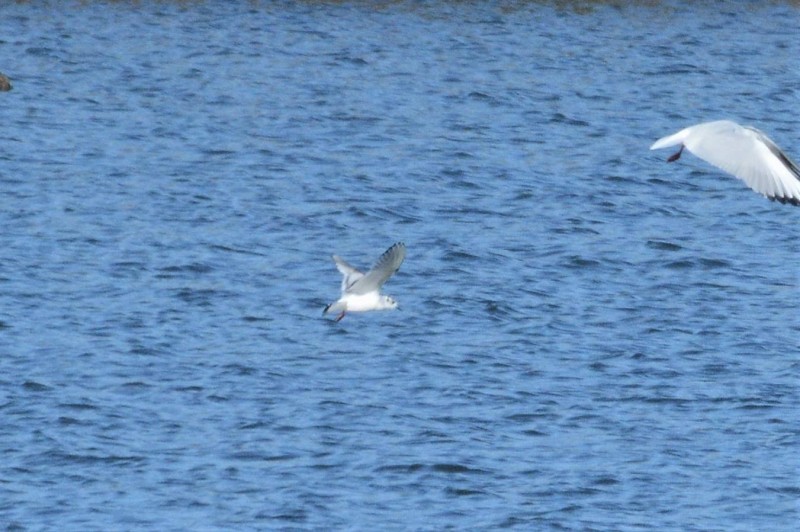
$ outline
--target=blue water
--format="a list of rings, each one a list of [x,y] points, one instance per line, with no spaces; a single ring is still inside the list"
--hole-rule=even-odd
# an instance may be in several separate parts
[[[800,209],[772,203],[689,154],[668,166],[668,151],[649,152],[653,140],[696,122],[727,117],[762,128],[795,159],[800,159],[798,7],[789,2],[740,3],[622,2],[6,2],[0,8],[0,67],[15,87],[0,97],[0,525],[5,530],[484,530],[795,530],[800,516]],[[321,316],[323,307],[337,298],[340,280],[331,253],[365,268],[395,240],[408,245],[406,262],[384,289],[400,302],[400,310],[348,316],[338,324]]]

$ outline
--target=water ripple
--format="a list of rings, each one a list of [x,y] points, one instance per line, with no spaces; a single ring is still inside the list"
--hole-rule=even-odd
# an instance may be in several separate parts
[[[469,2],[109,3],[62,6],[55,17],[46,6],[21,1],[4,6],[0,24],[8,56],[24,59],[4,67],[15,87],[4,94],[0,179],[7,201],[0,213],[0,405],[4,430],[0,454],[0,520],[9,530],[350,529],[354,528],[570,530],[691,529],[794,530],[797,520],[797,392],[800,327],[797,210],[769,202],[691,156],[672,166],[647,149],[655,138],[700,120],[729,117],[755,124],[789,149],[797,141],[794,107],[799,41],[773,24],[797,17],[791,2],[738,5],[595,2]],[[408,258],[383,289],[400,302],[399,310],[325,320],[321,309],[338,296],[341,278],[330,256],[338,253],[362,268],[397,239],[408,244]]]

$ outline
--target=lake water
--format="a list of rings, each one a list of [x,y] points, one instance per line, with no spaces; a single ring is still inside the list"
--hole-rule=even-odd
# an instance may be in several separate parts
[[[795,530],[800,516],[800,208],[772,203],[690,154],[668,166],[669,151],[648,151],[653,140],[697,122],[727,117],[762,128],[795,159],[800,159],[800,11],[796,3],[586,2],[5,2],[0,8],[0,70],[10,77],[14,90],[0,94],[0,525],[5,530],[490,530]],[[408,258],[384,290],[400,302],[400,310],[348,315],[339,324],[322,317],[322,308],[338,297],[340,280],[331,253],[366,268],[396,240],[407,243]]]

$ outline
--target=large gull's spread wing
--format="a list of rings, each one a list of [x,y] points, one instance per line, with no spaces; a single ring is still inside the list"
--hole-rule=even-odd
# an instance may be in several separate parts
[[[371,270],[348,287],[348,292],[358,294],[365,294],[377,290],[398,270],[404,259],[406,251],[405,245],[401,242],[393,245],[385,252],[381,256]]]
[[[774,187],[775,193],[771,194],[760,189],[749,182],[747,178],[742,178],[752,188],[770,198],[783,203],[789,203],[800,206],[800,169],[792,160],[788,158],[776,144],[763,133],[755,129],[751,128],[758,137],[762,144],[760,151],[768,150],[768,154],[764,155],[765,160],[769,160],[770,171],[766,174],[773,179],[768,180],[766,190]]]
[[[339,271],[343,276],[341,288],[342,293],[346,292],[354,284],[364,277],[364,274],[349,264],[340,257],[336,255],[333,255],[333,259]]]
[[[784,203],[800,204],[800,169],[765,134],[754,128],[739,125],[731,121],[725,120],[700,124],[685,129],[675,134],[658,140],[650,149],[656,149],[681,144],[696,156],[744,181],[749,187],[768,198]]]

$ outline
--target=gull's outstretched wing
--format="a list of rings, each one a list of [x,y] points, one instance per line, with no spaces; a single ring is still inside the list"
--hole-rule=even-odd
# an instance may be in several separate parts
[[[788,158],[773,141],[762,132],[754,128],[737,124],[731,121],[723,120],[695,125],[658,140],[650,148],[657,149],[680,144],[696,156],[744,181],[750,188],[770,199],[785,203],[800,205],[800,168]]]
[[[344,293],[350,289],[354,284],[364,277],[364,274],[349,264],[340,257],[334,254],[332,257],[338,269],[343,276],[341,288],[342,293]]]
[[[792,160],[788,158],[776,144],[762,132],[754,128],[747,128],[752,130],[758,137],[762,145],[759,149],[762,158],[766,165],[754,173],[755,184],[752,178],[741,177],[751,188],[771,199],[784,203],[790,203],[794,205],[800,205],[800,169]]]
[[[400,242],[392,246],[383,253],[371,270],[348,286],[347,291],[350,293],[363,294],[377,290],[398,270],[405,257],[406,249],[404,243]]]

